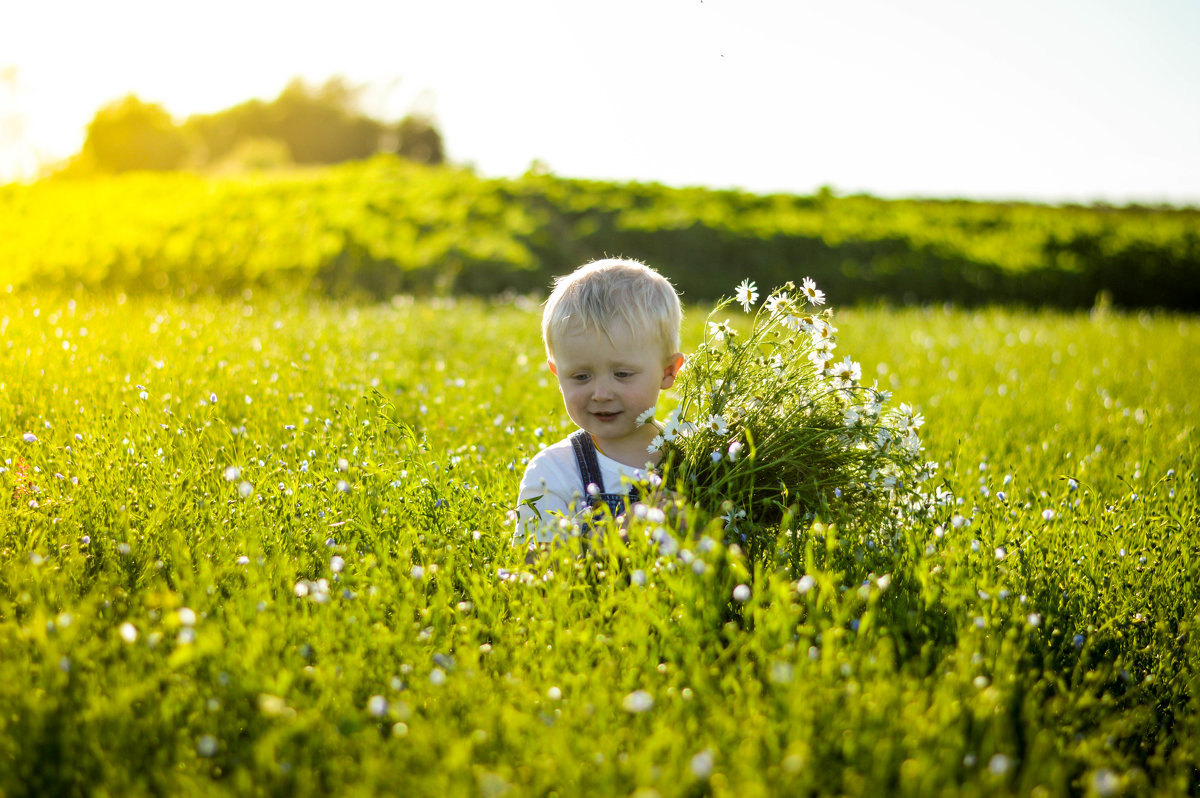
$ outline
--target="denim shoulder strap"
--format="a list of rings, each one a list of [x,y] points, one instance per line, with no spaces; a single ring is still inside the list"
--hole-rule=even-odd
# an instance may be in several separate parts
[[[594,443],[589,433],[581,429],[574,433],[570,437],[583,485],[583,495],[586,497],[590,495],[588,489],[590,485],[595,485],[598,493],[604,493],[604,484],[596,454]]]

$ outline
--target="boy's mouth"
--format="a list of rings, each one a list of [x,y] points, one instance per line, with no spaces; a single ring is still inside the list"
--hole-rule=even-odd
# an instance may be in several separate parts
[[[603,412],[592,412],[592,415],[598,419],[604,421],[609,421],[614,419],[620,415],[620,411],[605,411]]]

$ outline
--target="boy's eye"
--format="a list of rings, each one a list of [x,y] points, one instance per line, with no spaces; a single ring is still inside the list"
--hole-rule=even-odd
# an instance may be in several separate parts
[[[620,379],[626,379],[632,377],[634,373],[627,371],[619,371],[615,372],[615,376]]]

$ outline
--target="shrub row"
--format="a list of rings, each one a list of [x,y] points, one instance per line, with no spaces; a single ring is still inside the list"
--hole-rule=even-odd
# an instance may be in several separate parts
[[[657,265],[693,301],[716,298],[745,276],[766,288],[809,275],[845,301],[1016,303],[1084,307],[1107,295],[1116,305],[1200,309],[1200,211],[1195,209],[1082,207],[944,200],[884,200],[866,196],[792,196],[564,179],[535,173],[514,179],[483,179],[464,169],[416,166],[388,155],[319,169],[219,178],[180,174],[136,174],[91,181],[62,180],[0,187],[0,286],[47,284],[132,291],[229,292],[264,285],[299,286],[337,295],[541,292],[553,275],[605,254],[635,257]]]

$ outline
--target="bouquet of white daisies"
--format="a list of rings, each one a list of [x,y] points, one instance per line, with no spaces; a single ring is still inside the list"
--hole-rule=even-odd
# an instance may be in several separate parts
[[[744,280],[733,298],[720,302],[709,318],[705,340],[687,361],[677,386],[680,402],[663,422],[650,450],[664,451],[662,475],[666,484],[711,518],[722,517],[728,537],[764,554],[773,550],[784,519],[824,519],[861,527],[880,537],[907,515],[925,513],[941,496],[928,496],[919,485],[932,477],[936,464],[924,462],[919,432],[924,418],[906,403],[889,409],[890,392],[862,384],[862,367],[848,357],[836,360],[837,334],[831,309],[820,310],[826,298],[807,277],[798,290],[791,282],[771,293],[760,307],[755,284]],[[712,320],[735,301],[754,317],[751,331],[743,335],[726,321]]]

